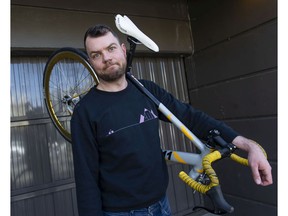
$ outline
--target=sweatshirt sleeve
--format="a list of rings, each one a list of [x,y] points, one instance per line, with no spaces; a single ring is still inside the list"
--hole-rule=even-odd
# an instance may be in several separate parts
[[[95,130],[92,125],[87,116],[85,116],[85,112],[80,112],[75,108],[71,121],[71,125],[72,145],[73,153],[74,169],[76,186],[77,198],[78,210],[79,216],[103,216],[102,209],[101,195],[98,182],[99,182],[99,156],[95,138]]]
[[[236,131],[223,122],[216,119],[186,103],[181,102],[172,95],[165,90],[154,83],[150,81],[146,81],[144,85],[145,85],[148,90],[164,105],[187,127],[199,138],[203,140],[206,140],[208,136],[210,130],[215,129],[219,130],[223,139],[228,142],[232,142],[235,137],[239,135]],[[163,114],[159,113],[159,117],[161,120],[168,121],[168,120]]]

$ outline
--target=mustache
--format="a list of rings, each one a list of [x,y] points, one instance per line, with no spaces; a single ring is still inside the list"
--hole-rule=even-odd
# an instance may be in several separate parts
[[[105,70],[111,66],[115,65],[119,65],[118,64],[117,62],[108,61],[105,63],[104,70]]]

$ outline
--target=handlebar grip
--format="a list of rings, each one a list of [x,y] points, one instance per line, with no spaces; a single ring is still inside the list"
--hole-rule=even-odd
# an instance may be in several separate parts
[[[207,174],[210,180],[211,181],[209,185],[203,185],[200,183],[199,183],[186,174],[185,172],[181,171],[179,174],[180,180],[181,178],[184,182],[197,191],[204,194],[213,187],[219,185],[219,180],[216,173],[212,167],[212,162],[221,159],[221,154],[219,151],[215,151],[208,154],[204,157],[202,161],[203,165],[204,172]]]
[[[209,211],[215,214],[220,214],[231,213],[234,211],[234,207],[228,204],[224,198],[220,185],[213,186],[209,185],[203,185],[197,182],[187,175],[185,172],[181,171],[179,174],[179,177],[187,184],[199,192],[207,195],[211,200],[213,204],[214,208],[213,210]]]
[[[243,164],[241,165],[248,166],[249,164],[249,163],[247,159],[237,155],[233,153],[230,156],[230,158],[238,163]],[[263,147],[259,144],[257,142],[253,141],[262,151],[266,158],[267,158],[267,154]]]
[[[179,173],[179,177],[187,184],[191,187],[199,192],[207,195],[211,200],[214,206],[214,210],[210,212],[212,212],[216,214],[221,214],[230,213],[234,211],[233,207],[227,203],[223,196],[217,175],[212,167],[212,163],[217,160],[221,159],[221,154],[219,151],[215,151],[206,155],[203,159],[203,167],[204,171],[208,176],[210,180],[211,181],[209,185],[203,185],[193,179],[184,172],[183,171]]]
[[[234,207],[227,203],[222,193],[220,185],[218,185],[213,187],[208,191],[207,191],[206,195],[210,198],[214,206],[214,213],[217,214],[222,214],[231,213],[234,211]]]
[[[249,162],[248,164],[248,160],[235,154],[231,154],[230,157],[230,158],[238,163],[239,163],[245,166],[248,166]]]
[[[179,178],[183,181],[189,186],[195,190],[203,194],[204,194],[212,187],[209,185],[202,185],[202,184],[198,182],[193,179],[183,171],[182,170],[179,174]]]

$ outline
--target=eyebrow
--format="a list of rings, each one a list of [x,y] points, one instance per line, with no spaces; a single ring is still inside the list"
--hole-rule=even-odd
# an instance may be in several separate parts
[[[118,44],[114,42],[112,42],[112,43],[108,45],[108,46],[104,48],[104,50],[107,49],[112,46],[115,45],[117,46]],[[97,51],[92,51],[89,53],[90,55],[94,53],[99,53],[102,51],[100,50],[95,50]],[[103,50],[103,49],[102,48],[102,50]]]

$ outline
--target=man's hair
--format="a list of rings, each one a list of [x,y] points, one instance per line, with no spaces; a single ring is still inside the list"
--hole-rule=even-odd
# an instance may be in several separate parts
[[[109,26],[103,24],[100,24],[93,26],[89,28],[88,29],[85,34],[84,39],[84,47],[86,50],[86,41],[87,37],[93,37],[95,38],[106,35],[107,33],[111,32],[113,35],[119,42],[120,44],[120,40],[118,36]]]

